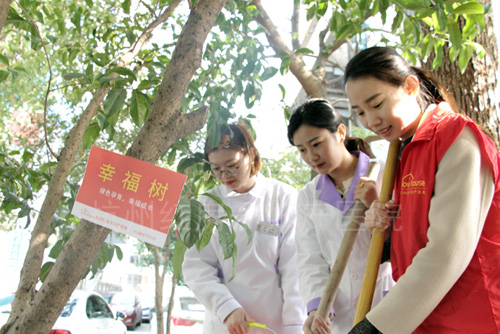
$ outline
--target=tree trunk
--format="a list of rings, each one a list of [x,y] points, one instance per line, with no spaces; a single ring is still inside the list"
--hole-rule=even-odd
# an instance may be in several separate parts
[[[177,283],[177,278],[174,276],[172,276],[172,281],[171,292],[170,296],[169,301],[167,312],[167,316],[166,320],[167,328],[166,334],[170,334],[171,332],[170,328],[171,330],[170,322],[173,306],[174,303],[175,291]]]
[[[486,52],[485,58],[473,57],[471,60],[464,73],[461,73],[457,61],[451,63],[449,56],[449,51],[446,47],[442,65],[436,69],[432,70],[432,58],[423,66],[433,73],[447,88],[451,96],[456,99],[458,106],[461,110],[484,128],[485,132],[489,134],[496,143],[497,147],[500,141],[499,130],[500,97],[496,93],[498,89],[497,85],[498,75],[498,51],[497,42],[493,27],[493,15],[490,11],[489,15],[485,15],[485,30],[475,38],[475,42],[481,44]],[[491,0],[480,1],[489,6],[491,12]],[[459,24],[462,29],[464,24],[463,20],[459,20]]]
[[[4,25],[10,8],[11,0],[0,0],[0,33],[2,30]]]
[[[157,334],[164,334],[165,332],[164,326],[165,322],[163,314],[164,313],[163,304],[163,291],[164,283],[170,257],[171,234],[169,233],[167,236],[165,247],[164,246],[165,253],[163,256],[158,247],[153,248],[154,263],[155,273],[155,300],[157,323]],[[160,265],[163,265],[163,268],[160,272]]]
[[[150,114],[144,126],[128,151],[128,155],[149,162],[155,162],[168,148],[174,142],[202,128],[206,121],[208,108],[201,108],[197,111],[189,114],[180,113],[179,108],[183,96],[192,77],[201,64],[201,60],[203,44],[213,24],[224,6],[228,0],[199,0],[193,8],[179,38],[173,55],[151,108]],[[10,319],[8,324],[1,328],[0,333],[11,334],[47,334],[53,325],[71,294],[93,261],[108,234],[109,230],[82,219],[61,253],[41,288],[36,294],[33,301],[22,314]]]
[[[64,191],[64,185],[83,138],[84,133],[110,89],[110,86],[99,88],[96,92],[78,120],[77,124],[70,131],[64,143],[64,147],[58,157],[58,164],[50,180],[47,192],[31,236],[29,248],[24,261],[19,283],[15,298],[12,304],[11,314],[5,327],[10,326],[10,322],[21,316],[33,301],[36,285],[43,259],[44,250],[50,235],[50,227],[53,216]],[[153,30],[168,19],[180,0],[174,0],[166,10],[147,27],[132,49],[119,59],[117,66],[122,67],[127,67],[142,49],[145,44],[151,39]],[[113,73],[109,76],[117,77],[117,73]],[[3,334],[4,327],[0,331]]]

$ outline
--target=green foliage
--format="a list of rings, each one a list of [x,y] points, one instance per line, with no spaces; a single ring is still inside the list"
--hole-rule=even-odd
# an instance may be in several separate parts
[[[7,151],[6,147],[2,145],[3,150],[0,154],[0,186],[2,197],[0,208],[4,214],[0,220],[2,226],[14,226],[16,219],[11,213],[17,212],[17,219],[26,218],[26,228],[31,222],[32,203],[37,192],[41,191],[42,187],[48,183],[50,176],[47,172],[47,164],[43,164],[37,163],[32,160],[34,153],[29,147],[22,151],[15,150]],[[15,219],[9,223],[8,219]]]
[[[311,170],[305,162],[303,162],[298,151],[295,147],[290,147],[285,151],[276,159],[263,159],[262,168],[261,172],[266,176],[270,178],[274,178],[290,185],[297,189],[300,189],[311,180]]]
[[[194,199],[181,198],[178,205],[176,213],[176,219],[177,229],[179,233],[179,237],[184,244],[189,248],[193,246],[200,239],[207,221],[204,216],[205,212],[202,204]]]
[[[234,278],[236,265],[237,247],[234,242],[235,236],[234,223],[238,224],[244,229],[247,234],[248,242],[252,240],[252,233],[246,224],[239,222],[233,217],[231,209],[223,203],[220,198],[209,193],[204,193],[203,195],[210,198],[223,208],[226,214],[221,217],[206,217],[206,212],[202,204],[196,200],[181,199],[176,212],[175,217],[176,224],[179,237],[176,243],[176,247],[173,257],[173,261],[174,275],[180,279],[183,258],[186,250],[196,244],[198,252],[207,245],[211,238],[215,227],[217,230],[219,242],[224,254],[224,259],[232,258],[233,264],[233,274],[230,280]]]
[[[426,60],[432,52],[435,54],[433,66],[439,67],[443,58],[443,46],[448,45],[451,50],[449,58],[453,61],[458,58],[460,67],[463,71],[473,55],[484,56],[484,51],[481,46],[475,45],[472,41],[477,34],[484,30],[484,14],[490,9],[476,0],[438,0],[434,1],[420,0],[356,0],[352,1],[338,0],[301,0],[307,7],[307,19],[327,17],[330,23],[330,30],[337,40],[348,39],[370,32],[380,31],[383,35],[388,35],[384,28],[372,28],[380,24],[389,25],[393,35],[399,39],[399,43],[389,42],[391,38],[383,36],[381,41],[401,49],[405,58],[415,64],[422,60]],[[282,74],[287,72],[289,65],[288,55],[279,53],[276,55],[282,59]],[[464,29],[460,29],[457,22],[461,19],[465,21]],[[424,37],[423,25],[427,27],[430,33]]]
[[[471,47],[472,41],[484,28],[484,19],[485,7],[477,1],[463,1],[437,1],[433,4],[422,1],[395,1],[395,9],[397,13],[397,18],[394,22],[392,31],[400,37],[403,55],[415,64],[421,59],[425,61],[434,52],[433,67],[435,68],[441,65],[443,58],[443,47],[447,44],[450,49],[450,58],[452,62],[459,58],[460,69],[464,71],[474,52],[481,57],[485,54],[481,46]],[[422,24],[427,26],[430,32],[422,39]],[[463,19],[465,23],[462,31],[457,23],[459,19]]]

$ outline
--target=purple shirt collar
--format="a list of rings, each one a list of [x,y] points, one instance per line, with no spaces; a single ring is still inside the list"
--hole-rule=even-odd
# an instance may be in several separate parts
[[[355,151],[350,153],[358,157],[358,161],[355,173],[345,201],[343,201],[333,182],[327,174],[320,175],[316,188],[316,190],[320,191],[318,198],[319,200],[331,205],[341,211],[345,214],[354,203],[354,191],[360,177],[366,175],[370,159],[366,154],[360,151]]]

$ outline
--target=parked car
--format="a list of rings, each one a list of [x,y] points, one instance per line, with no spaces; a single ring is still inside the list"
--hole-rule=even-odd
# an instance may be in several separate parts
[[[124,315],[123,322],[127,327],[128,329],[133,330],[142,323],[142,315],[143,313],[142,306],[138,297],[135,293],[131,292],[121,292],[108,293],[108,295],[111,294],[109,301],[112,310],[116,313],[120,312]]]
[[[15,295],[13,294],[9,294],[5,296],[0,298],[0,328],[6,323],[10,315],[11,309],[11,304],[13,300]]]
[[[205,312],[205,308],[188,288],[184,287],[177,287],[174,296],[174,302],[171,315],[171,327],[178,328],[181,326],[192,326],[198,329],[199,334],[203,326],[203,321]],[[177,329],[175,329],[173,333],[177,333]]]
[[[62,311],[49,334],[126,334],[127,330],[120,317],[115,316],[105,299],[97,293],[76,290],[72,295]]]
[[[154,300],[146,299],[141,299],[142,311],[142,322],[145,323],[150,323],[152,319],[154,310],[155,310],[155,305]]]

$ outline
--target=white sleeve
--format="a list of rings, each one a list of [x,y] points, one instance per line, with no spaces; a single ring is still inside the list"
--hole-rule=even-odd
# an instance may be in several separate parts
[[[280,205],[282,209],[280,227],[281,239],[279,245],[279,250],[278,271],[279,271],[284,300],[283,305],[282,321],[284,326],[284,334],[301,334],[303,322],[305,317],[305,309],[303,300],[299,290],[297,261],[296,254],[295,236],[296,212],[297,193],[294,189],[293,192],[288,192],[284,197]]]
[[[195,245],[186,251],[182,266],[183,276],[186,283],[202,304],[222,321],[233,311],[241,306],[232,295],[230,291],[218,275],[219,262],[215,248],[220,246],[216,240],[216,235],[213,234],[209,244],[199,252]],[[208,201],[199,200],[206,205]]]
[[[435,178],[434,194],[431,200],[429,214],[428,243],[414,257],[412,263],[398,281],[396,285],[367,316],[368,320],[385,334],[398,334],[411,333],[426,319],[452,287],[467,267],[476,249],[493,196],[494,186],[492,174],[487,165],[482,164],[480,150],[474,134],[469,127],[465,127],[440,161]]]
[[[328,263],[324,257],[320,248],[314,225],[310,217],[309,206],[311,205],[306,194],[307,189],[299,192],[297,211],[296,243],[297,247],[297,259],[299,270],[299,283],[301,292],[307,307],[307,313],[317,308],[325,287],[328,281],[330,268]]]

